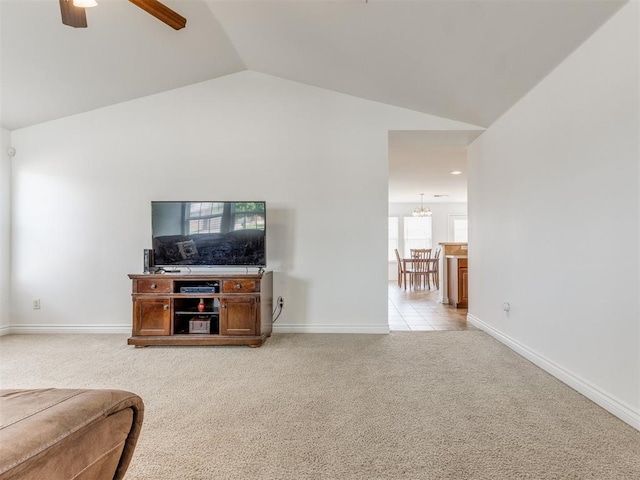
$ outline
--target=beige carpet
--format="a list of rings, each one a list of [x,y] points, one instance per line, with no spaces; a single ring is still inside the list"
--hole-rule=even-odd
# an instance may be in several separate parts
[[[7,336],[0,338],[0,385],[4,388],[71,387],[125,389],[139,394],[146,403],[145,423],[127,479],[599,479],[640,479],[640,433],[480,331],[396,333],[388,335],[274,335],[262,348],[232,347],[127,347],[125,335]]]

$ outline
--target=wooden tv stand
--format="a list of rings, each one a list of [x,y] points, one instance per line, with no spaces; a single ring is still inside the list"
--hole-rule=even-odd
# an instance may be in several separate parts
[[[132,336],[128,340],[128,344],[140,347],[155,345],[246,345],[257,348],[271,335],[273,303],[272,294],[272,271],[261,274],[129,274],[132,284],[133,318]]]

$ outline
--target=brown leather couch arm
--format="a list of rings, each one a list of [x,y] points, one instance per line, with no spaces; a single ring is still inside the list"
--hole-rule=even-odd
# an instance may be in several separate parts
[[[21,479],[37,479],[114,480],[123,478],[131,460],[141,429],[144,413],[143,399],[133,393],[119,390],[65,389],[37,389],[33,390],[0,390],[0,480]]]

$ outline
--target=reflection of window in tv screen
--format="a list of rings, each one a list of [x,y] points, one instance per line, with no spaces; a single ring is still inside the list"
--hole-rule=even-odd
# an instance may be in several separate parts
[[[253,266],[266,266],[266,206],[263,202],[152,202],[152,234],[155,261],[157,265]]]
[[[217,202],[190,202],[185,208],[185,223],[187,234],[206,233],[218,233],[230,231],[251,229],[265,230],[265,202],[237,202],[233,203]]]

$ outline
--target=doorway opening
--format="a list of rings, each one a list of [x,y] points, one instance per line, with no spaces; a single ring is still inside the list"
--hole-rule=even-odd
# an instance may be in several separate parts
[[[444,258],[439,258],[440,282],[439,288],[418,288],[405,283],[403,274],[398,282],[398,265],[410,256],[410,250],[417,248],[430,248],[433,252],[447,242],[467,242],[467,146],[481,134],[483,130],[459,131],[389,131],[388,144],[389,148],[388,261],[389,286],[388,307],[388,318],[390,330],[464,330],[475,328],[466,323],[467,308],[454,308],[448,301],[443,269],[447,266]],[[413,210],[422,206],[430,210],[431,216],[412,216]]]

